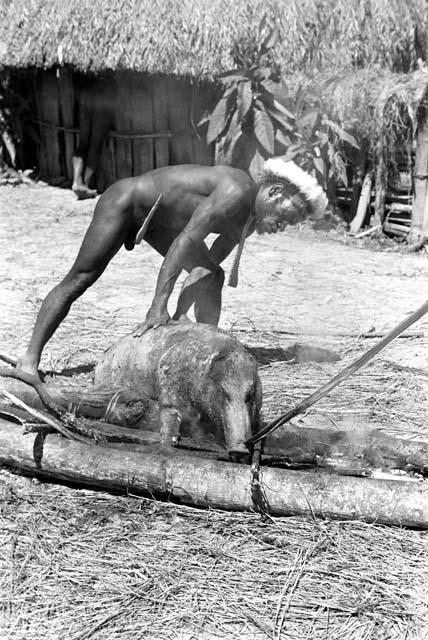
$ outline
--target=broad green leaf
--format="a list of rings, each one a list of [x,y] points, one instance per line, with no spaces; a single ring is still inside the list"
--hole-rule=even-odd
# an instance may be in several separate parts
[[[237,102],[238,108],[238,114],[239,122],[243,121],[247,115],[251,107],[253,98],[253,94],[250,82],[244,82],[240,84],[238,92]]]
[[[277,124],[284,129],[291,132],[295,130],[295,128],[291,122],[289,118],[287,118],[282,114],[277,111],[272,105],[266,103],[265,108],[268,113],[269,113],[270,117],[274,119]]]
[[[296,124],[299,130],[302,134],[306,140],[310,140],[314,134],[315,130],[320,127],[321,121],[321,113],[317,110],[312,110],[307,112],[301,117],[297,120]]]
[[[219,79],[232,79],[232,78],[238,81],[248,80],[248,76],[246,73],[241,70],[238,70],[234,71],[230,71],[219,74],[216,77]]]
[[[213,111],[209,116],[209,121],[208,130],[206,136],[207,143],[208,145],[215,141],[224,130],[226,128],[230,115],[231,109],[229,105],[232,101],[230,96],[220,98]]]
[[[262,103],[256,100],[256,105],[257,107],[254,111],[254,133],[258,142],[269,155],[274,155],[274,142],[275,136],[274,127],[271,120]]]
[[[289,147],[288,148],[285,154],[284,159],[285,160],[293,160],[298,156],[305,152],[304,147],[303,149],[301,145],[294,144]]]
[[[239,112],[235,111],[229,123],[226,137],[227,145],[227,151],[231,158],[235,146],[238,141],[242,135],[242,130],[240,125],[238,121],[238,113]]]
[[[326,164],[324,160],[320,157],[315,156],[313,159],[313,163],[316,169],[323,177],[324,179],[326,168]]]
[[[257,69],[256,70],[255,75],[264,82],[269,78],[272,72],[271,68],[269,67],[261,67]]]
[[[293,120],[295,120],[295,115],[283,106],[278,100],[274,99],[273,102],[274,107],[280,112],[284,115]]]
[[[358,150],[361,148],[355,138],[351,134],[341,127],[336,123],[326,118],[324,121],[325,123],[341,140],[346,142]]]
[[[263,89],[273,96],[275,95],[278,88],[278,83],[269,78],[267,78],[263,80],[261,84],[262,84]]]
[[[281,145],[286,148],[287,148],[291,145],[291,141],[289,136],[285,135],[283,131],[281,129],[277,129],[275,136],[275,140]]]
[[[255,152],[251,161],[249,168],[249,173],[253,179],[257,179],[261,171],[265,161],[265,159],[262,154],[262,149],[256,148]]]
[[[205,115],[198,121],[197,126],[203,126],[203,125],[208,123],[209,121],[209,116],[207,115]]]

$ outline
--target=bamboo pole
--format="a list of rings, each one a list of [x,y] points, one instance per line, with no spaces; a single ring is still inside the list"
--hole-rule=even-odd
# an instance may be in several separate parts
[[[160,453],[137,451],[123,447],[119,449],[73,442],[52,434],[45,436],[30,434],[23,435],[20,428],[0,418],[0,463],[20,469],[46,479],[60,480],[106,489],[153,496],[202,507],[242,511],[255,510],[259,506],[253,503],[251,488],[251,471],[249,466],[202,459],[183,453],[168,455]],[[300,515],[324,518],[355,519],[392,525],[428,528],[428,487],[424,483],[392,480],[375,480],[261,467],[260,481],[267,512],[275,516]]]

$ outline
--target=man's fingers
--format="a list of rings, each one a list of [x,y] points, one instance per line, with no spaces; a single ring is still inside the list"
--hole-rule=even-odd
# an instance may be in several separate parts
[[[150,327],[151,329],[151,325],[146,323],[145,323],[137,325],[133,330],[132,333],[134,337],[141,337]]]

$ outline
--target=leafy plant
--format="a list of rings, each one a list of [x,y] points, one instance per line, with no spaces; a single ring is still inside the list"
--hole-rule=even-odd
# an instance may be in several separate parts
[[[287,147],[284,154],[284,160],[291,160],[295,162],[303,169],[314,175],[325,190],[330,191],[330,181],[339,182],[347,186],[348,182],[344,152],[347,145],[354,149],[360,149],[356,139],[347,131],[329,118],[320,109],[310,109],[304,111],[295,121],[296,128],[294,142]]]
[[[218,77],[223,86],[223,93],[213,108],[198,124],[207,126],[206,133],[207,144],[215,144],[215,160],[217,164],[229,164],[249,170],[251,175],[256,176],[266,158],[281,154],[286,160],[293,160],[302,168],[315,175],[322,186],[327,190],[333,177],[347,185],[346,167],[342,153],[344,144],[358,148],[357,142],[347,131],[325,116],[320,108],[312,108],[316,97],[298,93],[292,102],[281,77],[273,55],[277,34],[276,29],[268,29],[265,17],[261,23],[258,35],[253,35],[243,38],[234,45],[233,58],[239,69],[222,74]]]
[[[218,77],[224,88],[222,95],[210,113],[205,116],[198,124],[207,125],[206,140],[208,144],[215,143],[215,158],[217,163],[230,163],[249,170],[253,174],[259,170],[266,157],[275,155],[277,144],[286,146],[292,142],[291,134],[295,131],[295,115],[283,105],[281,99],[286,93],[285,84],[281,82],[278,70],[272,56],[273,46],[277,37],[277,31],[269,29],[259,40],[256,36],[246,37],[237,42],[232,53],[235,62],[240,68],[235,71],[226,72]],[[260,31],[265,29],[265,21],[262,20]]]

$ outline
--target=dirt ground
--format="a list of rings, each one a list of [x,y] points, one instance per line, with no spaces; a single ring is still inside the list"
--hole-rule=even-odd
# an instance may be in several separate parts
[[[398,530],[361,523],[342,523],[302,518],[282,518],[262,523],[257,515],[209,513],[137,498],[113,496],[55,485],[39,484],[5,470],[0,474],[0,593],[7,596],[0,619],[0,634],[3,639],[76,638],[286,638],[428,638],[428,540],[425,532]],[[235,331],[245,344],[284,348],[296,343],[327,348],[341,356],[342,361],[295,364],[274,361],[261,367],[265,418],[272,418],[308,394],[375,343],[364,334],[383,334],[423,303],[427,297],[428,254],[407,254],[395,243],[349,239],[343,230],[315,231],[304,226],[271,236],[253,236],[247,241],[241,265],[239,288],[226,287],[221,326]],[[77,202],[72,192],[51,187],[25,186],[0,188],[0,302],[1,351],[19,356],[27,342],[41,300],[71,265],[93,211],[94,201]],[[307,419],[337,422],[345,418],[382,426],[391,433],[427,439],[428,373],[428,320],[426,316],[379,356],[376,361],[313,409]],[[132,252],[120,251],[99,281],[76,304],[45,350],[41,368],[57,371],[95,362],[105,348],[143,319],[151,299],[161,258],[145,244]],[[112,550],[115,544],[129,563],[119,565]],[[97,534],[87,535],[88,522],[95,522]],[[96,569],[92,564],[99,548]],[[233,256],[224,265],[227,272]]]

